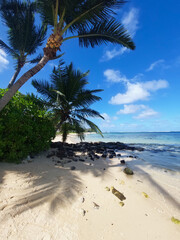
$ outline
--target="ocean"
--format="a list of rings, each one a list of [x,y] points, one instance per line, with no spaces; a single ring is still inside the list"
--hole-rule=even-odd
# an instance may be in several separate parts
[[[180,172],[180,132],[127,132],[111,132],[107,133],[103,133],[103,138],[99,135],[94,133],[86,135],[85,141],[92,142],[104,141],[105,142],[121,142],[126,143],[132,146],[144,147],[145,151],[137,153],[136,154],[139,158],[143,160],[146,164],[151,166]]]

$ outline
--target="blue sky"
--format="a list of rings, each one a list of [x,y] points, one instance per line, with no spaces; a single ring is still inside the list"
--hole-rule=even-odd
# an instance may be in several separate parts
[[[153,0],[149,1],[133,0],[127,3],[117,14],[117,19],[120,20],[129,31],[136,45],[135,51],[130,51],[125,48],[109,44],[94,48],[80,48],[76,40],[65,42],[61,49],[65,54],[63,58],[68,65],[72,60],[74,67],[84,72],[90,69],[88,88],[93,89],[100,88],[105,90],[99,94],[103,100],[91,106],[100,112],[105,118],[105,120],[94,119],[94,122],[98,124],[102,131],[180,131],[180,112],[179,110],[180,96],[180,33],[179,29],[180,23],[180,2],[177,0],[172,1],[168,0]],[[14,60],[0,48],[0,88],[5,88],[14,72]],[[44,79],[48,80],[48,75],[52,72],[53,66],[58,64],[58,61],[52,61],[47,64],[44,69],[36,75],[36,79]],[[31,85],[31,79],[19,90],[24,93],[29,92],[35,92],[35,90]],[[1,39],[7,43],[6,27],[0,22]],[[26,65],[22,73],[30,68],[30,65]]]

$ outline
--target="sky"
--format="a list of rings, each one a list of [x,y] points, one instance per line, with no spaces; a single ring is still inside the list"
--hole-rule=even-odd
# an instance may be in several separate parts
[[[133,51],[129,50],[124,47],[110,44],[92,48],[80,48],[77,40],[71,40],[67,41],[62,45],[61,50],[64,54],[63,59],[67,65],[72,61],[75,68],[79,69],[83,72],[90,70],[88,78],[89,84],[87,89],[103,89],[104,91],[98,94],[103,99],[91,107],[100,112],[106,120],[96,119],[92,119],[100,128],[103,132],[143,132],[180,131],[180,41],[180,0],[175,0],[173,2],[169,0],[150,0],[146,1],[138,0],[131,0],[124,5],[121,9],[117,11],[117,18],[125,27],[129,32],[137,48]],[[14,60],[0,48],[0,88],[6,88],[14,72]],[[43,79],[47,80],[54,66],[58,66],[58,59],[48,63],[33,79]],[[32,92],[36,94],[36,90],[31,86],[31,79],[19,90],[23,93]],[[1,21],[0,24],[0,39],[7,43],[7,29]],[[26,65],[21,74],[29,69],[32,65]],[[41,47],[37,53],[41,53]]]

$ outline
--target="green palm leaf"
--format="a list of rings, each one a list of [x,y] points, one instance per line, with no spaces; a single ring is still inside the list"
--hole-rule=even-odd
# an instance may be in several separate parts
[[[84,136],[85,126],[86,124],[94,131],[103,135],[98,126],[86,118],[91,117],[99,117],[103,119],[99,112],[88,107],[91,105],[91,104],[102,99],[94,94],[103,91],[100,89],[89,90],[85,89],[88,82],[86,78],[87,78],[88,72],[83,73],[79,70],[74,70],[72,63],[68,66],[64,67],[60,64],[59,68],[55,68],[50,76],[51,82],[33,80],[32,83],[36,89],[44,98],[47,102],[46,106],[50,107],[54,115],[53,120],[56,124],[56,128],[61,130],[62,134],[63,141],[65,141],[70,130],[74,130],[82,140]]]
[[[41,27],[36,26],[35,21],[36,3],[29,0],[25,1],[15,0],[3,0],[0,6],[0,15],[3,22],[8,28],[8,40],[9,44],[8,45],[1,40],[0,41],[0,45],[6,52],[11,54],[16,60],[15,67],[16,71],[11,80],[8,86],[9,87],[13,85],[21,69],[26,62],[32,63],[36,63],[39,59],[39,57],[27,62],[27,56],[35,53],[38,47],[42,45],[45,39],[47,30],[47,25],[43,24]]]
[[[121,0],[58,0],[59,5],[58,12],[59,17],[61,22],[63,16],[64,24],[64,28],[58,28],[62,35],[66,34],[68,32],[74,34],[65,38],[64,37],[64,41],[75,38],[79,38],[79,42],[80,46],[88,47],[89,46],[93,47],[100,44],[110,42],[114,44],[120,44],[130,49],[135,49],[135,46],[133,42],[128,33],[120,23],[116,21],[115,17],[115,10],[119,9],[127,1]],[[56,4],[56,0],[37,0],[37,5],[41,16],[44,22],[54,27],[54,23]],[[62,24],[59,25],[62,27]]]
[[[7,54],[11,54],[14,58],[18,58],[19,56],[14,50],[1,40],[0,41],[0,48],[2,48]]]
[[[38,81],[34,79],[32,81],[32,85],[36,88],[39,93],[43,95],[44,98],[51,101],[51,102],[56,101],[57,95],[53,90],[52,85],[48,82],[44,80],[40,80]]]
[[[75,114],[82,115],[80,116],[87,117],[99,117],[103,119],[105,118],[98,112],[92,109],[84,108],[82,109],[77,109],[75,110]]]
[[[91,121],[82,116],[77,114],[77,116],[81,121],[86,123],[93,131],[99,134],[103,137],[103,135],[101,131],[98,126]]]

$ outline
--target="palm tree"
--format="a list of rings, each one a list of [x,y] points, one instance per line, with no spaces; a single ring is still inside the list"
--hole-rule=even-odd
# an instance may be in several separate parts
[[[23,66],[27,63],[35,63],[40,60],[39,56],[35,59],[27,61],[27,56],[34,54],[39,46],[41,46],[45,38],[46,32],[46,24],[42,27],[36,27],[34,14],[36,9],[36,4],[29,1],[25,2],[20,2],[19,0],[11,1],[3,0],[0,9],[0,13],[3,21],[8,28],[8,34],[9,46],[0,39],[0,47],[5,50],[9,54],[16,60],[15,68],[15,72],[10,81],[7,88],[9,88],[13,85],[17,77]]]
[[[37,7],[42,19],[48,26],[53,28],[53,32],[48,39],[46,46],[44,49],[44,55],[38,64],[22,75],[17,81],[0,100],[0,111],[1,111],[23,84],[42,69],[46,65],[48,61],[57,58],[56,54],[58,50],[60,50],[61,45],[68,40],[77,38],[81,47],[94,47],[109,42],[122,45],[130,49],[135,49],[135,46],[128,33],[120,23],[115,18],[115,11],[113,10],[120,8],[127,0],[37,0]]]
[[[84,137],[85,125],[89,126],[91,130],[92,130],[102,135],[102,134],[98,126],[88,119],[87,117],[98,117],[103,118],[100,113],[90,108],[90,105],[95,102],[102,99],[94,94],[103,90],[98,89],[94,90],[88,90],[84,88],[88,84],[87,80],[87,76],[89,72],[82,73],[78,70],[74,70],[72,63],[64,68],[60,66],[54,69],[50,77],[51,83],[43,80],[39,81],[35,80],[32,81],[32,85],[36,88],[38,92],[42,94],[46,101],[46,104],[53,113],[56,126],[56,130],[60,130],[62,133],[62,139],[64,143],[67,138],[68,133],[72,130],[76,132],[81,139]]]

